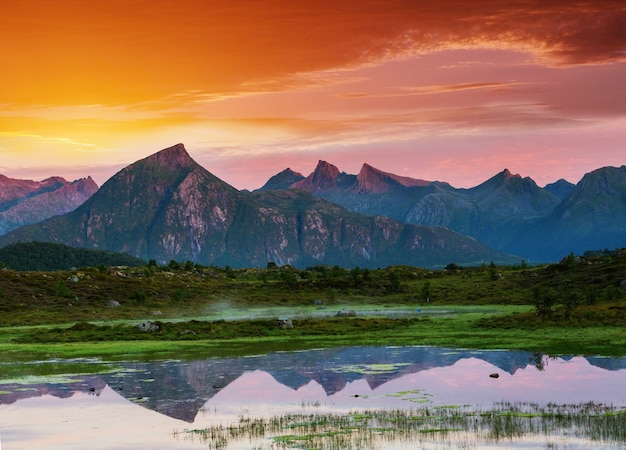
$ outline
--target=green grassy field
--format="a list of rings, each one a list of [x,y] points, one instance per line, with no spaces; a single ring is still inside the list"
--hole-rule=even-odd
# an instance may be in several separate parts
[[[434,271],[403,266],[372,270],[317,266],[302,271],[289,267],[254,269],[199,267],[191,263],[136,268],[104,267],[52,272],[0,271],[0,360],[85,357],[146,359],[214,355],[256,354],[271,351],[349,345],[431,345],[468,348],[519,349],[554,354],[626,355],[626,305],[624,287],[626,276],[626,251],[585,258],[567,257],[560,264],[538,267],[497,267],[490,265],[462,269],[452,263],[447,270]],[[135,324],[150,319],[160,326],[157,332],[139,332]],[[277,317],[290,318],[294,328],[284,329],[277,326]],[[341,309],[355,310],[355,317],[335,317]]]

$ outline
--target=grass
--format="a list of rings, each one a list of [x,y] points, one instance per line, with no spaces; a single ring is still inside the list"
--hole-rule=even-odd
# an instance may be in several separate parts
[[[238,269],[194,266],[126,268],[122,267],[94,268],[53,272],[0,271],[0,360],[52,357],[151,358],[213,354],[227,355],[350,345],[430,345],[465,348],[526,350],[555,354],[579,354],[626,355],[626,305],[623,282],[626,277],[626,250],[619,250],[609,257],[567,258],[559,264],[537,267],[484,267],[434,271],[400,265],[371,271],[318,266],[303,270],[285,267]],[[149,318],[161,326],[157,333],[139,332],[134,325]],[[278,316],[292,319],[294,329],[281,329],[276,326]],[[355,310],[356,317],[336,318],[335,313],[344,308]],[[108,306],[114,300],[121,306]]]
[[[265,353],[278,350],[291,350],[356,345],[428,345],[462,348],[526,350],[551,354],[578,354],[625,355],[624,329],[617,327],[591,327],[572,330],[566,335],[562,326],[547,326],[541,329],[541,340],[537,339],[537,330],[521,328],[484,328],[482,324],[486,317],[505,317],[515,312],[526,311],[529,307],[517,306],[490,307],[481,312],[474,307],[455,306],[446,310],[445,314],[434,308],[432,316],[427,312],[415,313],[412,317],[392,318],[379,317],[307,318],[293,320],[294,329],[280,329],[274,319],[156,322],[162,327],[156,334],[138,331],[133,322],[97,325],[86,323],[49,327],[16,327],[0,329],[0,345],[1,359],[82,358],[96,356],[105,359],[129,359],[194,358],[206,355],[217,356],[228,356]]]
[[[625,444],[626,410],[593,403],[562,405],[553,404],[541,405],[529,403],[500,403],[489,409],[466,406],[438,407],[421,407],[408,410],[404,409],[365,411],[354,411],[346,414],[318,413],[285,414],[268,418],[251,418],[241,415],[238,422],[227,426],[218,425],[202,429],[175,431],[175,437],[184,436],[201,439],[209,449],[224,449],[232,442],[244,440],[252,443],[268,438],[279,448],[337,449],[342,448],[385,448],[389,442],[403,442],[407,443],[445,441],[446,446],[460,445],[464,448],[483,443],[513,442],[526,436],[543,436],[548,442],[552,435],[586,440],[592,443]]]

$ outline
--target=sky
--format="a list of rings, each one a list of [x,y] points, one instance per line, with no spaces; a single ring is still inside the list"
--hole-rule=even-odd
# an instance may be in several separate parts
[[[595,168],[626,165],[626,3],[622,0],[531,0],[527,1],[463,0],[247,0],[88,0],[3,0],[0,9],[0,174],[14,178],[39,180],[56,175],[71,180],[91,176],[99,185],[127,165],[180,142],[200,165],[238,189],[256,189],[286,167],[308,176],[321,159],[355,175],[364,163],[390,173],[431,181],[446,181],[458,188],[476,186],[506,168],[543,186],[562,178],[574,183]]]

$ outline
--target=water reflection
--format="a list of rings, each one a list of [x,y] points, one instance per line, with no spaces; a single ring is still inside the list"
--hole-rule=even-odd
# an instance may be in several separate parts
[[[525,352],[451,350],[427,347],[352,347],[298,352],[289,352],[238,358],[213,358],[191,361],[127,362],[101,365],[103,373],[94,373],[93,366],[101,367],[97,361],[84,361],[88,374],[77,374],[77,363],[68,364],[67,374],[55,366],[54,375],[46,375],[41,365],[24,365],[22,375],[8,378],[0,373],[0,434],[4,448],[85,448],[85,441],[92,448],[128,448],[131,444],[153,448],[207,448],[202,442],[171,437],[174,430],[203,427],[220,422],[231,423],[243,414],[255,416],[300,412],[304,409],[326,410],[338,413],[357,409],[396,408],[413,408],[422,405],[473,405],[484,406],[503,401],[569,404],[588,402],[611,404],[622,407],[626,405],[626,358],[552,358]],[[35,366],[39,375],[31,375]]]

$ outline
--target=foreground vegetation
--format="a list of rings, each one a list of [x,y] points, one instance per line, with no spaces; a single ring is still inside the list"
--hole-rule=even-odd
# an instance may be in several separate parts
[[[101,265],[73,270],[46,272],[0,270],[0,350],[2,358],[99,356],[113,359],[127,356],[150,358],[187,355],[257,353],[267,351],[343,345],[432,345],[472,348],[521,349],[546,353],[626,355],[626,286],[626,249],[583,257],[568,256],[558,264],[538,267],[520,266],[498,267],[491,264],[465,269],[454,264],[438,271],[402,266],[374,270],[320,266],[299,270],[288,266],[247,269],[204,267],[188,262],[157,266],[153,261],[141,267],[112,267]],[[139,331],[136,324],[147,320],[154,322],[154,332]],[[290,319],[293,328],[278,327],[278,317]],[[354,310],[354,316],[335,317],[342,309]]]
[[[500,403],[489,409],[457,405],[436,407],[425,407],[413,409],[355,411],[347,414],[314,413],[288,414],[266,418],[252,418],[241,415],[237,424],[211,426],[207,428],[178,431],[174,433],[176,438],[199,438],[210,449],[226,449],[230,443],[238,441],[260,442],[264,439],[271,439],[275,448],[343,449],[348,448],[385,448],[391,442],[415,445],[416,441],[422,443],[455,444],[463,448],[469,448],[480,443],[514,442],[529,436],[537,436],[546,440],[546,448],[551,448],[550,441],[556,436],[588,440],[590,445],[599,444],[615,444],[620,445],[625,444],[626,410],[592,403],[566,405],[521,403]]]

